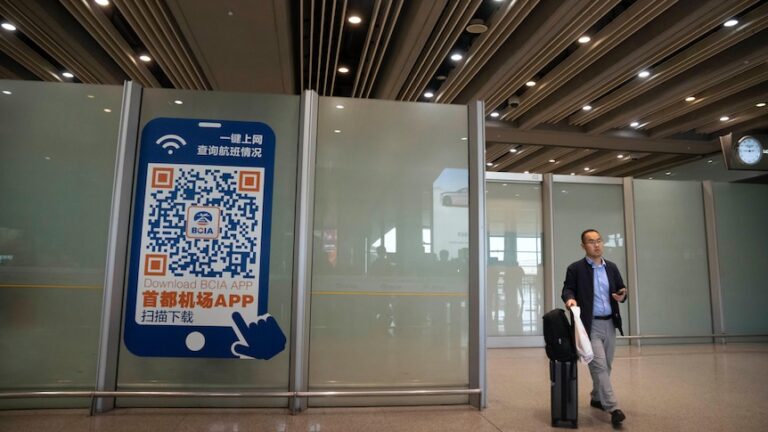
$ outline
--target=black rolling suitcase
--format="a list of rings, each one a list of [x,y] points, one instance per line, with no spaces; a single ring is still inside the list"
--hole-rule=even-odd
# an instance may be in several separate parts
[[[553,427],[565,427],[578,428],[578,393],[577,364],[576,360],[563,362],[554,360],[550,360],[551,398],[551,418]]]
[[[562,309],[556,309],[544,315],[544,333],[547,355],[550,361],[551,401],[551,418],[553,427],[565,427],[578,428],[578,394],[577,361],[574,340],[574,330]]]

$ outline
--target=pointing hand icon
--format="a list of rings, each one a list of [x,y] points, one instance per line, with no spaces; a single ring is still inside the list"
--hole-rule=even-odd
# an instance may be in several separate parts
[[[266,315],[266,319],[260,319],[247,325],[240,312],[234,312],[232,317],[244,340],[234,344],[232,349],[234,354],[251,358],[267,360],[273,357],[285,349],[286,338],[275,319],[270,315]]]

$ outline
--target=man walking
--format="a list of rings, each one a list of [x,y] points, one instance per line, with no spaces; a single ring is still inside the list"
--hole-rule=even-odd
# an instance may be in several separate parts
[[[596,408],[603,409],[611,414],[611,423],[618,427],[627,416],[619,409],[610,380],[611,368],[614,355],[616,338],[616,327],[623,336],[622,323],[618,303],[626,301],[627,291],[617,266],[603,258],[603,240],[599,232],[593,229],[588,229],[581,234],[581,246],[586,252],[585,258],[575,262],[568,266],[561,296],[567,308],[578,305],[581,309],[581,319],[590,340],[595,358],[588,364],[593,383],[590,405]]]

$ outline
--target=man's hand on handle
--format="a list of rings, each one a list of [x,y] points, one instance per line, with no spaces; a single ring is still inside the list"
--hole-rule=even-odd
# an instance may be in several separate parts
[[[577,306],[577,303],[575,299],[569,299],[565,304],[566,308],[569,309],[574,306]]]

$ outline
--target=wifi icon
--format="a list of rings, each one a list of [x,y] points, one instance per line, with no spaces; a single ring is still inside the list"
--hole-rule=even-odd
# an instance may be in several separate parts
[[[183,146],[187,144],[183,138],[178,135],[173,134],[169,134],[163,136],[156,141],[156,144],[160,145],[163,149],[167,150],[169,155],[173,154],[174,150],[177,150]]]

